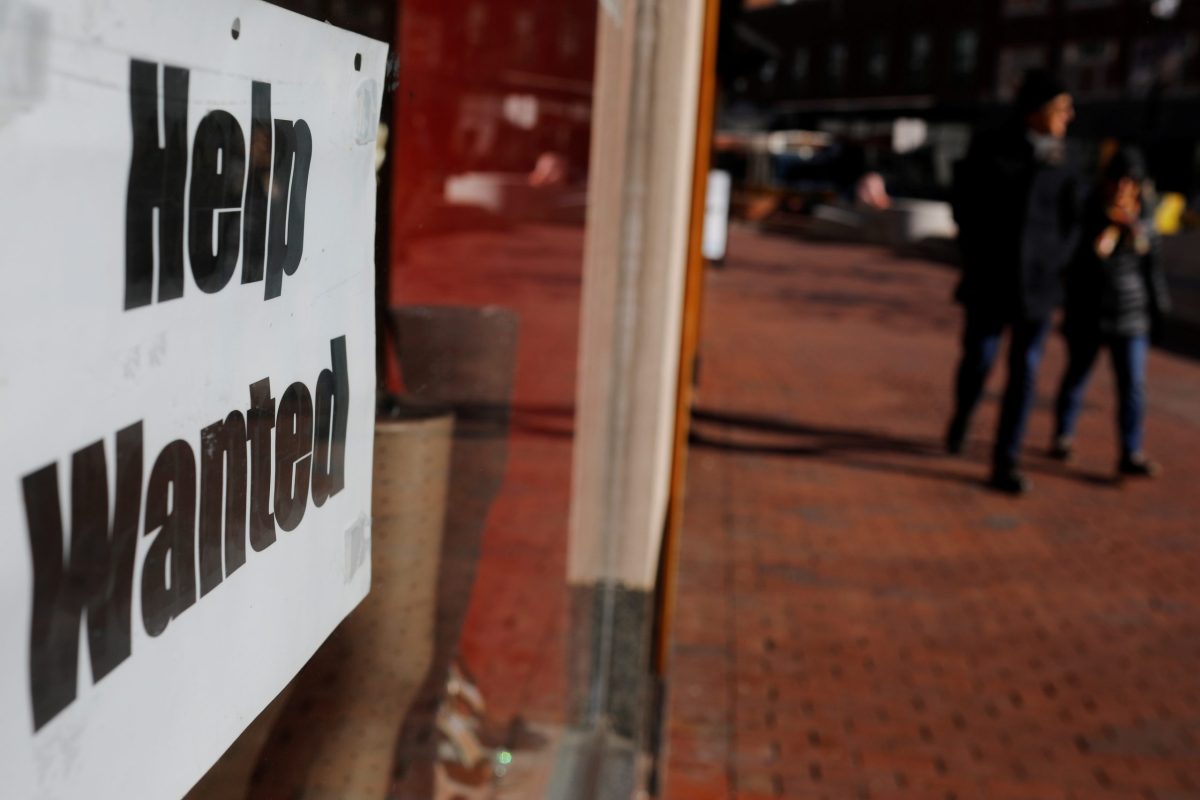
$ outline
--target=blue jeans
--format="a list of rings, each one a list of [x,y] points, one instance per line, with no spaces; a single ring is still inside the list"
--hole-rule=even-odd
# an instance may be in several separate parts
[[[987,378],[998,354],[1004,328],[1012,328],[1008,354],[1008,374],[993,452],[993,463],[998,468],[1012,468],[1017,462],[1029,412],[1033,403],[1037,372],[1049,326],[1048,320],[1019,320],[1010,322],[992,315],[968,311],[962,341],[963,352],[956,379],[956,407],[951,422],[951,435],[961,438],[979,401]]]
[[[1145,333],[1133,336],[1111,335],[1088,332],[1071,334],[1067,339],[1069,354],[1068,365],[1062,379],[1056,406],[1057,433],[1060,437],[1073,435],[1090,373],[1101,347],[1108,347],[1115,376],[1118,396],[1117,421],[1122,457],[1141,453],[1145,410],[1145,371],[1148,348],[1148,337]]]

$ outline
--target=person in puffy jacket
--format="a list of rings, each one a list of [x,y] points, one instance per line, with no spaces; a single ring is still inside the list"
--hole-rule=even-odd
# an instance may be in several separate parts
[[[1147,173],[1139,151],[1129,148],[1118,151],[1107,165],[1101,182],[1085,204],[1083,232],[1078,251],[1067,272],[1063,330],[1068,345],[1069,357],[1056,402],[1056,431],[1050,454],[1064,461],[1072,457],[1073,437],[1089,375],[1101,348],[1109,350],[1118,392],[1117,425],[1120,444],[1119,475],[1154,476],[1159,467],[1145,456],[1142,446],[1145,405],[1145,367],[1151,331],[1157,329],[1170,303],[1160,265],[1158,242],[1143,197]]]
[[[956,168],[953,203],[964,272],[955,296],[964,308],[962,352],[955,379],[954,410],[946,431],[946,447],[950,453],[959,453],[1006,330],[1010,332],[1007,381],[993,448],[991,486],[1001,491],[1020,494],[1028,485],[1017,465],[1022,439],[1033,398],[1036,376],[1052,314],[1061,302],[1063,272],[1075,251],[1079,227],[1079,189],[1064,135],[1074,116],[1072,97],[1051,74],[1037,69],[1025,75],[1010,119],[1001,127],[977,131],[964,159]]]

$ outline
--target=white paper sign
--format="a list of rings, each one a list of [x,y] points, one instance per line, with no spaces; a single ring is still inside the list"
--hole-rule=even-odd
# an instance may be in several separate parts
[[[374,149],[386,52],[383,45],[252,0],[9,0],[0,3],[3,78],[0,83],[0,676],[0,795],[6,798],[172,798],[184,794],[365,595],[369,586],[371,457],[374,408]]]

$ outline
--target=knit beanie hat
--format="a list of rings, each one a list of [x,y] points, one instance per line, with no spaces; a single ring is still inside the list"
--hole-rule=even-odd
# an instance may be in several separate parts
[[[1016,97],[1016,108],[1022,115],[1033,113],[1057,96],[1066,93],[1066,88],[1054,75],[1043,69],[1033,69],[1026,72]]]

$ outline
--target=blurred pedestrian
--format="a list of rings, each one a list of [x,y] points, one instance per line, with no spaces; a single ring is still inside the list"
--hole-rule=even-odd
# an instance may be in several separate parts
[[[858,206],[875,211],[885,211],[891,207],[891,199],[887,191],[885,180],[878,171],[869,171],[858,179],[855,190],[855,198]]]
[[[1056,431],[1050,454],[1063,461],[1072,457],[1073,437],[1089,373],[1101,348],[1109,350],[1118,393],[1117,426],[1120,444],[1119,475],[1153,477],[1159,467],[1144,454],[1142,446],[1145,405],[1145,368],[1150,334],[1158,329],[1170,303],[1159,259],[1158,237],[1145,193],[1146,179],[1145,161],[1137,150],[1128,147],[1117,152],[1109,162],[1101,180],[1085,204],[1081,242],[1067,273],[1064,326],[1069,356],[1056,403]]]
[[[946,447],[952,454],[961,452],[969,423],[999,349],[1004,330],[1009,329],[1008,376],[993,451],[990,485],[999,490],[1019,495],[1028,485],[1018,468],[1018,457],[1051,315],[1061,300],[1062,273],[1074,250],[1079,225],[1078,186],[1068,155],[1064,136],[1075,114],[1071,96],[1051,74],[1035,69],[1024,76],[1010,120],[996,129],[977,131],[955,175],[954,204],[964,271],[956,295],[965,312],[961,359],[956,376],[955,409],[946,434]]]

